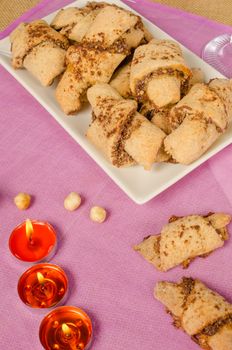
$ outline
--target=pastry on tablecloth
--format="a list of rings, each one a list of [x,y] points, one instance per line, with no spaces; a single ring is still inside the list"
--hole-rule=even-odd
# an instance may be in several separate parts
[[[35,76],[40,81],[42,85],[47,86],[51,84],[55,78],[65,70],[65,57],[66,51],[69,46],[68,39],[53,29],[43,20],[37,20],[30,23],[22,23],[11,33],[10,38],[12,46],[12,64],[14,68],[25,68]]]
[[[107,84],[97,84],[88,90],[87,95],[89,101],[93,109],[93,120],[87,132],[87,138],[105,154],[112,164],[118,167],[127,166],[137,163],[142,165],[146,169],[150,169],[155,160],[162,145],[165,134],[137,111],[137,102],[133,100],[127,100],[122,98],[117,91]]]
[[[207,216],[193,215],[179,218],[175,217],[171,217],[168,224],[163,227],[159,235],[152,235],[147,237],[138,245],[134,247],[145,259],[156,267],[159,271],[166,271],[180,264],[187,268],[191,261],[198,256],[204,257],[224,245],[224,241],[228,239],[228,235],[227,226],[230,222],[232,216],[222,213],[215,213]]]
[[[82,102],[85,98],[86,92],[89,87],[97,83],[107,83],[120,63],[130,54],[132,49],[137,47],[145,37],[144,28],[140,17],[135,15],[130,12],[113,5],[106,5],[99,11],[81,41],[70,47],[67,53],[67,69],[57,87],[56,94],[56,98],[64,112],[68,114],[74,113],[80,110]]]
[[[216,79],[207,84],[195,84],[191,89],[187,95],[172,108],[169,114],[169,126],[172,132],[167,136],[164,142],[166,152],[171,155],[176,162],[183,164],[190,164],[201,156],[219,137],[227,128],[232,116],[232,80],[220,79]]]
[[[183,278],[179,283],[163,282],[158,282],[155,287],[154,293],[154,297],[166,306],[168,312],[173,318],[175,326],[185,331],[202,349],[211,350],[232,350],[232,305],[228,302],[220,295],[207,287],[200,280],[189,278]]]
[[[140,102],[145,103],[149,103],[151,107],[159,109],[171,104],[177,103],[188,87],[189,80],[192,74],[183,57],[180,46],[176,42],[169,40],[161,40],[153,39],[148,44],[139,46],[135,51],[134,54],[131,67],[130,82],[130,88],[135,98]]]

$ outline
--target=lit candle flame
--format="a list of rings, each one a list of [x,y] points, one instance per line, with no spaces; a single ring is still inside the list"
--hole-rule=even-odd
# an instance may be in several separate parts
[[[44,283],[45,279],[42,273],[38,272],[37,273],[37,278],[39,283],[42,284]]]
[[[32,223],[30,219],[27,219],[26,222],[26,235],[28,240],[31,241],[32,239],[32,235],[34,231]]]
[[[65,323],[63,323],[62,326],[62,330],[65,336],[70,337],[71,335],[71,328]]]

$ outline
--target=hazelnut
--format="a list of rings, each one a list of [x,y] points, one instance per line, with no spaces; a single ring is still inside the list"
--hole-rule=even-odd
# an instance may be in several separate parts
[[[18,209],[22,210],[26,210],[30,205],[31,200],[31,196],[29,194],[25,193],[18,193],[14,198],[14,202]]]
[[[81,202],[81,198],[79,194],[75,192],[70,192],[72,193],[69,193],[67,197],[66,197],[64,201],[64,205],[65,209],[69,211],[73,211],[77,209],[80,206]]]
[[[106,217],[106,210],[104,208],[97,206],[95,206],[91,208],[90,213],[90,219],[95,222],[101,223],[105,221]]]

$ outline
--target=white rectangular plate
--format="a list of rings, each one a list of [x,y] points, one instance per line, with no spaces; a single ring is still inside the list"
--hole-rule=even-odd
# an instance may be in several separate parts
[[[118,169],[112,166],[92,144],[86,139],[85,134],[91,118],[91,110],[89,106],[83,110],[76,116],[68,117],[62,112],[55,99],[54,94],[55,86],[44,88],[25,70],[14,70],[11,66],[9,55],[6,54],[10,52],[10,43],[8,37],[0,41],[0,62],[8,71],[13,76],[33,95],[58,122],[82,147],[115,182],[128,196],[138,204],[142,204],[148,201],[175,183],[232,142],[232,125],[227,131],[210,149],[206,154],[192,164],[188,166],[169,164],[154,164],[152,171],[144,171],[142,167],[138,166],[122,169]],[[181,45],[186,59],[190,67],[200,67],[204,72],[207,80],[217,77],[223,77],[220,73],[210,66],[189,50]],[[147,20],[143,18],[144,23],[152,34],[157,38],[162,38],[174,39]],[[83,0],[77,0],[68,6],[74,6],[81,7],[86,5],[87,1]],[[119,0],[106,1],[115,4],[135,12]],[[44,18],[50,23],[55,13]],[[101,0],[94,0],[100,2]]]

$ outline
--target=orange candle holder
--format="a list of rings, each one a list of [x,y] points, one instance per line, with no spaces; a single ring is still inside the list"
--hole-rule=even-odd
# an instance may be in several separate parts
[[[54,256],[57,244],[56,233],[52,226],[48,223],[35,220],[26,220],[26,221],[17,226],[12,232],[9,239],[9,248],[12,254],[18,259],[24,262],[37,263],[50,260]]]
[[[62,306],[64,307],[59,307],[50,312],[42,321],[40,327],[39,333],[40,341],[45,350],[84,350],[88,349],[91,342],[92,336],[92,324],[90,319],[88,315],[81,309],[76,307],[70,306]]]
[[[64,303],[68,288],[68,281],[67,277],[65,273],[61,268],[56,265],[51,264],[47,263],[42,264],[34,265],[23,273],[18,282],[18,293],[21,300],[27,305],[33,308],[50,308],[62,303]]]

